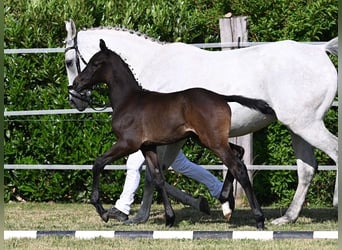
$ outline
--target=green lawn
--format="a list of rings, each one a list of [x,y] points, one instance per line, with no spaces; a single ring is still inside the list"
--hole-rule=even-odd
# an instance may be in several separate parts
[[[219,205],[212,207],[211,215],[205,215],[191,208],[178,204],[173,205],[176,215],[176,222],[174,227],[170,228],[165,227],[163,215],[163,207],[159,205],[153,205],[149,221],[144,224],[128,226],[114,220],[104,223],[97,214],[93,206],[86,204],[31,203],[7,203],[5,207],[5,230],[110,230],[114,231],[145,230],[163,231],[167,230],[212,231],[232,231],[238,230],[243,231],[256,230],[253,217],[249,209],[236,209],[229,224],[224,219]],[[5,241],[5,249],[94,249],[98,248],[105,249],[221,249],[230,247],[237,249],[337,249],[337,240],[305,240],[301,239],[277,240],[232,240],[224,239],[174,240],[132,239],[116,238],[110,239],[98,238],[91,240],[83,240],[65,237],[44,237],[37,239],[13,239]],[[270,221],[282,214],[286,210],[274,208],[263,208],[266,218],[266,230],[273,231],[310,231],[337,230],[337,208],[305,209],[296,223],[279,226],[272,225]],[[135,205],[132,212],[133,217],[139,207]]]

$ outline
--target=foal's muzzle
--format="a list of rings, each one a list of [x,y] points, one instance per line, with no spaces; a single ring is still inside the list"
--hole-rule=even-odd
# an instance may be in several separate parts
[[[74,89],[73,86],[69,86],[69,98],[70,104],[80,111],[82,111],[86,109],[89,106],[91,98],[91,91],[86,89],[79,92]]]

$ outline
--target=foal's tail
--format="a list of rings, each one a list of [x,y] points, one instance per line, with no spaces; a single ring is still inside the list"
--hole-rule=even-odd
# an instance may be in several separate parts
[[[241,96],[237,95],[233,95],[229,96],[224,96],[226,102],[236,102],[240,104],[249,108],[257,110],[264,114],[272,115],[276,115],[275,114],[274,110],[270,107],[268,103],[260,99],[254,99]]]

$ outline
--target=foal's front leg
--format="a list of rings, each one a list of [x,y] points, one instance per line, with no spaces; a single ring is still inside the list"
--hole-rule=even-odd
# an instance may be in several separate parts
[[[115,160],[120,159],[120,158],[133,152],[131,149],[126,146],[127,144],[121,142],[117,142],[117,143],[113,145],[111,149],[109,150],[103,155],[97,158],[94,164],[92,169],[93,175],[93,187],[90,202],[92,204],[95,206],[96,210],[102,219],[103,221],[108,222],[108,218],[109,219],[107,210],[104,209],[100,200],[100,192],[99,188],[100,182],[100,176],[105,166]]]
[[[103,158],[102,160],[102,156],[98,158],[97,159],[94,164],[92,169],[93,175],[93,184],[91,198],[89,202],[95,206],[96,210],[102,219],[107,223],[108,219],[107,210],[104,209],[100,200],[99,186],[100,176],[106,164],[103,164]]]
[[[166,222],[166,226],[172,227],[174,223],[175,219],[175,215],[168,197],[165,187],[165,182],[163,173],[157,158],[156,147],[145,147],[142,151],[145,156],[147,163],[147,165],[150,170],[152,180],[159,189],[160,187],[160,193],[161,191],[164,206]]]

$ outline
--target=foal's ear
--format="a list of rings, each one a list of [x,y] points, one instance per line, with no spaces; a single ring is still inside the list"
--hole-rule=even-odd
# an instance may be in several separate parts
[[[107,51],[108,49],[106,46],[106,45],[103,39],[100,39],[100,47],[101,51]]]

